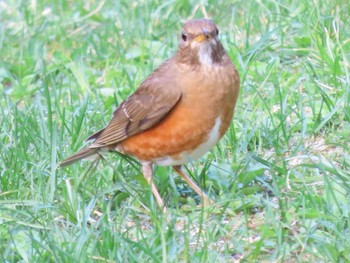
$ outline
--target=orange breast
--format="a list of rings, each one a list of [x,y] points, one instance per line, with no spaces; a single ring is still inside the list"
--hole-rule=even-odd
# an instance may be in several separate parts
[[[183,152],[191,152],[208,139],[208,134],[212,131],[217,119],[220,118],[219,138],[221,138],[228,128],[230,124],[239,89],[239,80],[234,78],[229,78],[224,81],[219,81],[207,82],[200,78],[196,81],[192,78],[182,79],[184,89],[182,99],[172,110],[159,124],[140,134],[131,137],[121,142],[117,147],[125,153],[134,156],[140,160],[153,162],[167,156],[177,160]],[[234,72],[231,72],[232,76]]]

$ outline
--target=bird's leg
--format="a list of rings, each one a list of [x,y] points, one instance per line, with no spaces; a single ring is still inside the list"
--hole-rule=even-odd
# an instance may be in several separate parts
[[[154,195],[156,199],[159,206],[163,209],[164,209],[164,204],[163,200],[160,195],[154,183],[152,178],[153,172],[152,167],[152,163],[144,162],[146,163],[142,163],[142,171],[145,178],[151,187],[153,195]]]
[[[181,166],[179,165],[177,166],[173,166],[173,169],[189,184],[196,193],[202,197],[203,202],[204,206],[207,206],[211,204],[212,202],[210,199],[192,179],[183,171]]]

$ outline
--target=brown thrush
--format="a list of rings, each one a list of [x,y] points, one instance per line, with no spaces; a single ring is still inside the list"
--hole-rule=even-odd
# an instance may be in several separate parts
[[[200,19],[187,21],[183,27],[180,43],[176,54],[164,62],[142,82],[136,91],[118,106],[112,119],[106,127],[88,138],[94,142],[76,154],[61,162],[60,166],[65,166],[104,151],[117,151],[135,157],[141,162],[143,174],[150,185],[159,206],[163,207],[164,203],[152,179],[152,165],[170,166],[203,198],[205,203],[209,203],[209,198],[180,167],[185,164],[200,157],[212,148],[226,132],[232,120],[234,110],[239,91],[240,82],[238,73],[218,38],[219,31],[216,25],[210,19]]]

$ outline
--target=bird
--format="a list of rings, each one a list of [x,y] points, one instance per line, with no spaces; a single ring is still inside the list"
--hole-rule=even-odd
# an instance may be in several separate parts
[[[216,145],[226,132],[231,124],[236,103],[239,94],[240,84],[239,73],[228,55],[219,39],[219,29],[211,19],[204,18],[189,20],[183,24],[177,52],[165,61],[147,77],[131,95],[117,107],[110,122],[106,127],[92,135],[85,140],[92,140],[91,144],[74,155],[61,162],[59,166],[64,167],[82,159],[100,156],[104,152],[119,152],[135,158],[141,162],[143,176],[148,183],[159,206],[164,208],[164,202],[153,180],[153,166],[171,166],[190,186],[202,199],[203,204],[207,205],[212,203],[211,199],[191,178],[183,169],[183,165],[199,158]]]

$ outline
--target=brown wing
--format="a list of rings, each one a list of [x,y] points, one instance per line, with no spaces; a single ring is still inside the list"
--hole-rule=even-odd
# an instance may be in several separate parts
[[[180,99],[181,95],[181,89],[176,84],[176,80],[170,76],[174,75],[168,73],[172,72],[161,67],[147,78],[140,86],[137,91],[126,100],[117,108],[111,121],[105,128],[87,139],[96,139],[88,148],[98,148],[116,144],[125,139],[131,136],[139,133],[152,127],[158,123],[164,118]]]

